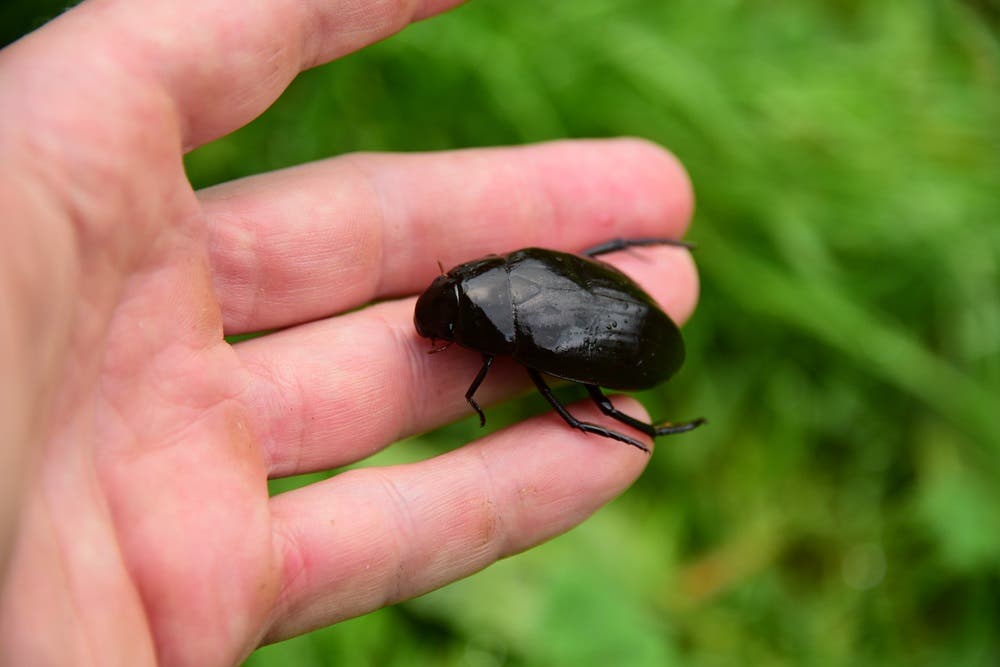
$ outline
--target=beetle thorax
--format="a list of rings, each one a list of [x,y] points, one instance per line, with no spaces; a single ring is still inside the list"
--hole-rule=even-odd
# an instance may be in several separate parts
[[[499,262],[489,266],[480,266],[481,271],[463,277],[458,283],[458,307],[453,340],[464,347],[491,354],[511,354],[514,348],[515,332],[514,313],[505,263]]]

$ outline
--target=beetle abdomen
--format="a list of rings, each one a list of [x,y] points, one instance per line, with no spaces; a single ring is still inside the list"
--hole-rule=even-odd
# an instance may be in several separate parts
[[[622,390],[646,389],[664,381],[676,372],[684,360],[683,342],[678,328],[647,294],[624,274],[605,263],[570,254],[530,248],[509,254],[507,261],[516,335],[513,356],[520,363],[548,374],[574,381]]]

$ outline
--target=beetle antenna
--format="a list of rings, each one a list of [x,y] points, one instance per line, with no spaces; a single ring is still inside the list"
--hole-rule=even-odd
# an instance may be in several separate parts
[[[432,354],[441,352],[447,350],[453,343],[453,341],[448,341],[443,344],[439,346],[432,347],[432,349],[428,350],[428,354]],[[436,341],[432,340],[432,345],[436,345]]]
[[[439,260],[437,260],[437,263],[440,270],[441,275],[446,275],[446,272],[444,268],[443,263]]]

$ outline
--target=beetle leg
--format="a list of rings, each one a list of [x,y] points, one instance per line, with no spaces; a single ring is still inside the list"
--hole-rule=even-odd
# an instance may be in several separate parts
[[[587,384],[586,387],[592,399],[597,405],[603,413],[636,429],[654,438],[656,434],[655,427],[651,424],[646,423],[621,412],[614,407],[610,400],[602,391],[598,386]]]
[[[585,432],[601,435],[633,446],[649,454],[649,448],[633,438],[592,423],[580,421],[569,413],[565,406],[558,400],[539,372],[533,369],[527,368],[529,375],[540,392],[567,424]]]
[[[687,248],[689,250],[694,248],[694,244],[674,239],[654,237],[627,239],[621,238],[613,239],[586,249],[580,252],[581,256],[594,257],[599,255],[626,249],[630,247],[660,245],[669,245]]]
[[[657,425],[650,424],[643,422],[617,410],[608,398],[598,386],[587,384],[586,387],[592,399],[605,414],[634,428],[652,437],[681,433],[692,430],[705,423],[705,419],[701,418],[688,422],[673,424],[665,422]]]
[[[479,404],[475,400],[473,396],[485,378],[494,360],[494,355],[483,354],[483,365],[473,381],[465,395],[466,400],[479,415],[481,428],[485,426],[485,415]]]
[[[663,422],[654,425],[656,436],[676,434],[688,432],[708,422],[705,418],[698,418],[688,422],[683,422],[675,424],[670,422]]]

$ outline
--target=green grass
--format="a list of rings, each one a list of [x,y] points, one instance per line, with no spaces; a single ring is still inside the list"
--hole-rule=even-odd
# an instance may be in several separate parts
[[[544,5],[523,0],[474,0],[470,5],[343,60],[302,75],[272,109],[252,125],[189,156],[192,182],[201,185],[354,150],[423,150],[528,142],[562,137],[638,135],[666,144],[687,163],[698,192],[699,207],[692,233],[703,278],[701,306],[687,328],[688,366],[674,382],[642,397],[654,415],[708,415],[710,426],[659,447],[646,474],[632,490],[579,529],[538,549],[420,599],[259,651],[247,664],[350,665],[993,665],[1000,660],[1000,239],[1000,10],[992,0],[834,0],[806,3],[789,0],[578,0]],[[453,446],[478,430],[467,420],[381,453],[375,462],[419,458]],[[544,408],[531,399],[490,413],[494,425]]]

